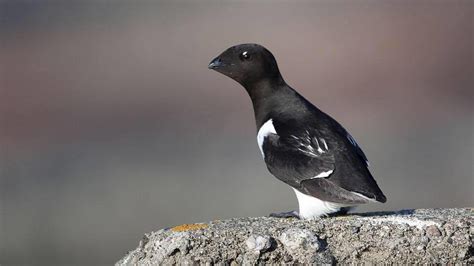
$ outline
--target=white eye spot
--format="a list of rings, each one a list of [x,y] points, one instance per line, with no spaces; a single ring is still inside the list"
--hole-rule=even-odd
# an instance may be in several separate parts
[[[250,53],[249,55],[248,51],[245,51],[240,54],[240,59],[242,60],[246,60],[250,59]]]

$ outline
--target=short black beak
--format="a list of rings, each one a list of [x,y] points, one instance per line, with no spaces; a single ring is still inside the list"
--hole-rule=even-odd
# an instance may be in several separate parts
[[[223,65],[222,60],[218,57],[217,57],[213,60],[212,60],[208,66],[209,69],[215,69],[221,67]]]

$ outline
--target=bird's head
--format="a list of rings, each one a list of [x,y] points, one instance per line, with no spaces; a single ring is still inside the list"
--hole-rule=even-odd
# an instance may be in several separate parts
[[[211,61],[208,67],[233,79],[245,86],[266,79],[277,79],[281,78],[277,64],[277,63],[273,55],[263,46],[256,44],[240,44],[229,48],[223,52],[221,54]]]

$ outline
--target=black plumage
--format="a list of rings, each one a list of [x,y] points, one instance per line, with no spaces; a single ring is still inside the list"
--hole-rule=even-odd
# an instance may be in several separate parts
[[[370,173],[366,156],[350,134],[336,121],[328,115],[320,110],[284,82],[280,73],[275,59],[271,53],[262,46],[255,44],[242,44],[229,48],[210,63],[209,67],[237,81],[246,89],[253,103],[260,147],[266,164],[270,172],[276,177],[302,193],[327,202],[350,206],[365,203],[371,200],[385,202],[386,198]]]

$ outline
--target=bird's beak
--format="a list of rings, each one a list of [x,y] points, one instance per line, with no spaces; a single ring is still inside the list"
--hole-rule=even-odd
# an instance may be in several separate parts
[[[211,69],[215,69],[220,67],[223,66],[222,60],[218,57],[217,57],[209,63],[208,68]]]

